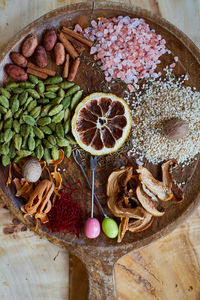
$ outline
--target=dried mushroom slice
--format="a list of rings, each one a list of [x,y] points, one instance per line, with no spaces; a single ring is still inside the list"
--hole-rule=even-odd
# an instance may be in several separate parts
[[[114,195],[117,195],[122,192],[123,188],[124,189],[131,178],[132,176],[133,168],[131,167],[127,167],[125,168],[120,170],[114,171],[111,173],[108,179],[107,188],[107,196],[110,197]]]
[[[80,147],[94,155],[102,155],[111,153],[117,151],[122,145],[128,136],[130,131],[132,122],[129,108],[126,102],[122,99],[112,94],[100,93],[94,93],[87,97],[81,102],[80,102],[75,111],[74,115],[72,119],[72,132],[76,140]],[[94,134],[93,128],[97,129],[93,138],[89,136],[90,133]],[[85,135],[82,133],[88,131]]]

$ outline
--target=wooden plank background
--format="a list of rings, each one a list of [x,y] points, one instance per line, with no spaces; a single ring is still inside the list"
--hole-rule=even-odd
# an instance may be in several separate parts
[[[167,237],[150,245],[144,249],[132,252],[119,260],[115,267],[117,295],[119,300],[153,300],[157,299],[164,300],[200,300],[200,209],[197,209],[187,221]],[[28,230],[11,215],[0,201],[0,299],[4,300],[46,300],[63,300],[68,298],[68,286],[69,282],[68,269],[68,254],[65,250],[49,243]],[[80,1],[50,0],[0,0],[0,49],[19,31],[25,26],[37,18],[55,8]],[[188,35],[200,48],[200,0],[136,0],[134,1],[117,1],[123,3],[133,4],[147,9],[167,19]]]

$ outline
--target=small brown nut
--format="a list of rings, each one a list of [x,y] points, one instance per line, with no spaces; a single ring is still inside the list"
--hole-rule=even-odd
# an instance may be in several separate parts
[[[54,48],[54,53],[56,65],[62,65],[65,61],[65,49],[63,44],[59,42],[57,43],[56,44]]]
[[[36,36],[33,34],[29,34],[25,39],[22,45],[21,52],[22,50],[22,54],[26,57],[28,57],[32,56],[38,44],[38,42]]]
[[[40,67],[46,67],[48,63],[48,60],[46,51],[44,47],[40,45],[38,46],[37,46],[34,53],[34,57],[36,65],[38,65]]]
[[[55,44],[57,40],[57,35],[54,29],[49,29],[51,30],[47,30],[44,36],[43,43],[44,47],[46,51],[51,51],[55,45]]]
[[[164,133],[167,138],[167,139],[172,140],[179,139],[184,137],[188,134],[189,130],[189,128],[188,124],[185,120],[177,118],[174,118],[167,120],[164,125],[163,128]]]
[[[24,69],[23,69],[20,67],[16,65],[12,64],[9,64],[5,66],[5,70],[8,75],[16,81],[24,81],[28,79],[28,76]]]
[[[22,171],[24,178],[29,182],[34,182],[38,181],[42,173],[42,169],[40,164],[38,160],[36,159],[28,159],[23,166]]]
[[[13,62],[14,63],[19,66],[23,68],[25,68],[27,65],[27,59],[21,54],[17,52],[12,52],[10,55],[10,57]]]

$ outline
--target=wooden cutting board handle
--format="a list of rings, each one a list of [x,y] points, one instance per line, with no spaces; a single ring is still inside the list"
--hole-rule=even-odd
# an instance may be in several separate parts
[[[71,300],[101,300],[105,299],[108,300],[112,300],[116,299],[114,284],[114,274],[113,270],[114,264],[112,257],[99,257],[98,254],[94,257],[90,254],[83,251],[81,259],[82,261],[76,256],[70,253],[69,264],[70,262],[69,275],[70,279],[69,298]]]

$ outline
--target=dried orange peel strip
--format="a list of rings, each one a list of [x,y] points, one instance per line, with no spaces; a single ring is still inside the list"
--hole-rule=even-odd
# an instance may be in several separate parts
[[[63,161],[64,157],[64,152],[61,148],[59,151],[59,158],[56,160],[51,159],[49,162],[49,164],[52,164],[57,165],[61,163]]]
[[[10,161],[9,166],[9,173],[8,178],[6,183],[7,187],[12,181],[12,165]]]
[[[57,170],[57,165],[55,165],[54,168],[54,172],[51,173],[56,182],[56,188],[59,190],[61,188],[62,184],[62,179],[61,175]]]

